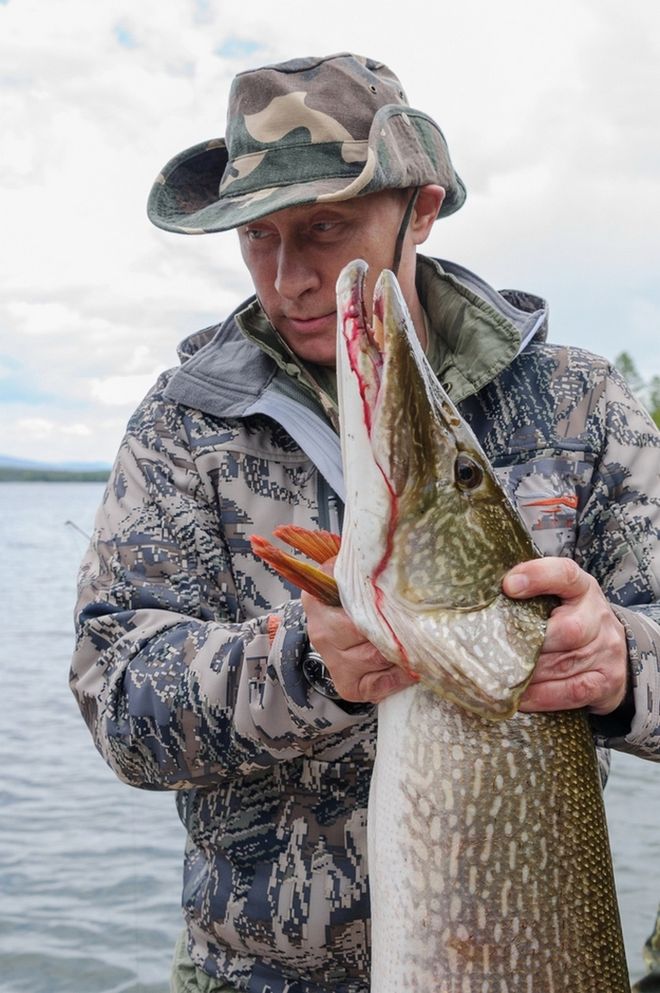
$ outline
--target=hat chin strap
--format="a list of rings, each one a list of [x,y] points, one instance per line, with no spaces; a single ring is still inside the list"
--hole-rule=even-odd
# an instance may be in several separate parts
[[[392,270],[395,276],[398,276],[398,270],[400,265],[404,239],[409,225],[412,214],[419,192],[419,188],[415,188],[407,204],[399,229],[395,243]]]

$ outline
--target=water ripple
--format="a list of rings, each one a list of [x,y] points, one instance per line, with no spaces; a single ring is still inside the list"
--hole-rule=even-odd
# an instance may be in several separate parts
[[[92,484],[2,484],[3,513],[0,517],[0,601],[3,605],[3,637],[0,645],[3,692],[0,698],[2,782],[0,789],[0,891],[3,895],[3,913],[0,922],[0,993],[165,993],[173,947],[180,928],[180,883],[184,837],[170,794],[136,791],[117,781],[95,751],[68,689],[67,678],[73,639],[71,617],[75,576],[84,545],[77,534],[63,524],[69,518],[88,533],[103,488]],[[660,894],[660,881],[656,867],[660,863],[658,766],[617,754],[606,797],[626,941],[633,978],[642,973],[641,946],[651,928]]]

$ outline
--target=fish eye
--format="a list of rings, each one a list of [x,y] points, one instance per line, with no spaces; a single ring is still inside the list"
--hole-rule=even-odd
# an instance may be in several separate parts
[[[463,490],[471,490],[476,488],[481,482],[483,478],[483,470],[474,459],[464,453],[460,453],[456,458],[454,465],[454,475],[455,481],[458,487]]]

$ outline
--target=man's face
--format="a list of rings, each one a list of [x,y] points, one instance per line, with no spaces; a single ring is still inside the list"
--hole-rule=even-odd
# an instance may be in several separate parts
[[[271,322],[293,351],[304,360],[327,366],[335,365],[337,315],[335,295],[336,281],[344,265],[357,258],[363,258],[370,266],[365,299],[370,302],[375,282],[381,270],[392,266],[396,238],[405,209],[407,197],[402,191],[384,191],[360,198],[329,204],[314,204],[284,209],[238,229],[242,255],[253,281],[256,293]],[[407,263],[399,273],[405,297],[414,292],[414,267]]]

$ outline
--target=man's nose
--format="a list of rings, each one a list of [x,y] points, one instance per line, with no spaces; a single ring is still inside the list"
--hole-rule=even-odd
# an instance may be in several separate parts
[[[320,276],[310,257],[310,253],[302,244],[288,243],[282,240],[279,247],[275,280],[275,289],[282,298],[294,300],[310,290],[317,289],[320,284]]]

